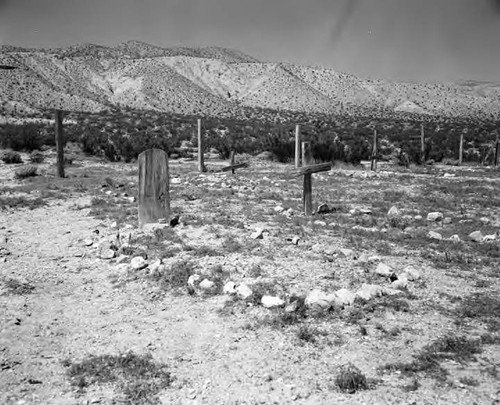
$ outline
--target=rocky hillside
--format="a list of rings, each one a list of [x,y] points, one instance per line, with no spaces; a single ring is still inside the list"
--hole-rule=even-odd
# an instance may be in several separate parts
[[[0,77],[0,112],[21,112],[33,109],[58,108],[66,110],[97,111],[114,107],[128,107],[136,109],[147,109],[184,114],[218,116],[238,116],[245,107],[329,114],[353,114],[369,112],[386,115],[408,113],[433,116],[497,118],[500,111],[500,83],[466,81],[455,84],[431,84],[369,80],[323,68],[276,63],[263,63],[238,51],[218,47],[198,48],[164,48],[135,41],[131,41],[112,47],[88,44],[59,49],[26,49],[10,46],[0,46],[0,65],[16,65],[17,70],[2,70]]]

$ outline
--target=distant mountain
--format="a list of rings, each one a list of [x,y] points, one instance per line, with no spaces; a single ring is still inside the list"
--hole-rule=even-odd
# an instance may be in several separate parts
[[[58,49],[27,49],[11,46],[0,46],[0,65],[14,65],[19,69],[0,72],[0,111],[24,110],[51,108],[70,110],[97,111],[114,107],[128,107],[194,115],[225,116],[238,116],[245,107],[329,114],[350,114],[369,113],[390,115],[404,113],[429,116],[498,118],[500,113],[500,83],[468,81],[452,84],[432,84],[370,80],[324,68],[277,63],[264,63],[236,50],[217,47],[193,48],[183,47],[165,48],[137,41],[130,41],[114,46],[84,44]]]

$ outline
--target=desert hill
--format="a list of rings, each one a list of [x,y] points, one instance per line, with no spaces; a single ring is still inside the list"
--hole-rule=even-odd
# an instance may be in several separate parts
[[[365,79],[330,69],[277,63],[264,63],[238,51],[219,47],[191,48],[183,47],[165,48],[136,41],[130,41],[112,47],[90,44],[78,45],[60,49],[27,49],[11,46],[0,46],[0,64],[17,66],[16,70],[2,71],[0,77],[1,111],[58,108],[66,110],[97,111],[114,107],[126,107],[194,115],[223,116],[239,116],[244,108],[257,108],[328,114],[353,114],[368,112],[387,115],[405,113],[433,116],[497,118],[500,110],[500,84],[491,82],[464,81],[454,84],[428,84]]]

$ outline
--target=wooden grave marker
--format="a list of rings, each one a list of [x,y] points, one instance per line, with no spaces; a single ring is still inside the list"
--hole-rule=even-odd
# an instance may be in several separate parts
[[[371,160],[371,170],[373,171],[377,171],[377,161],[378,149],[378,145],[377,130],[375,129],[374,131],[373,144]]]
[[[199,119],[197,120],[198,126],[198,168],[201,173],[206,172],[207,170],[204,163],[204,139],[202,131],[202,121],[203,120]]]
[[[295,167],[297,170],[300,166],[300,126],[298,125],[296,125],[295,132]]]
[[[57,155],[57,173],[58,177],[65,178],[64,163],[64,145],[63,122],[63,112],[60,110],[55,110],[55,136]]]
[[[495,168],[498,164],[498,160],[500,144],[499,139],[499,134],[497,133],[495,146],[494,163]]]
[[[292,174],[298,177],[303,175],[303,204],[304,214],[308,216],[312,215],[313,210],[312,207],[312,174],[325,171],[329,171],[331,168],[331,163],[326,163],[311,165],[312,161],[312,153],[309,142],[302,142],[302,160],[305,166],[293,170]]]
[[[158,220],[163,219],[169,220],[170,214],[169,177],[168,156],[165,151],[158,149],[150,149],[143,152],[139,155],[139,193],[138,200],[139,222],[140,230],[145,224],[158,222]]]

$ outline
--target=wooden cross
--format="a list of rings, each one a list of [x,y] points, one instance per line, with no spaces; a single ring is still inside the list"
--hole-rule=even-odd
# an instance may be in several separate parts
[[[303,175],[303,206],[304,214],[308,216],[312,215],[313,210],[312,207],[312,174],[315,173],[331,170],[331,163],[325,163],[313,165],[310,165],[312,158],[311,150],[309,142],[302,142],[302,161],[306,166],[293,170],[292,174],[298,177]]]
[[[139,194],[138,199],[139,221],[139,229],[148,223],[154,223],[163,218],[169,220],[170,212],[169,179],[168,154],[164,151],[159,149],[150,149],[143,152],[139,155]]]

